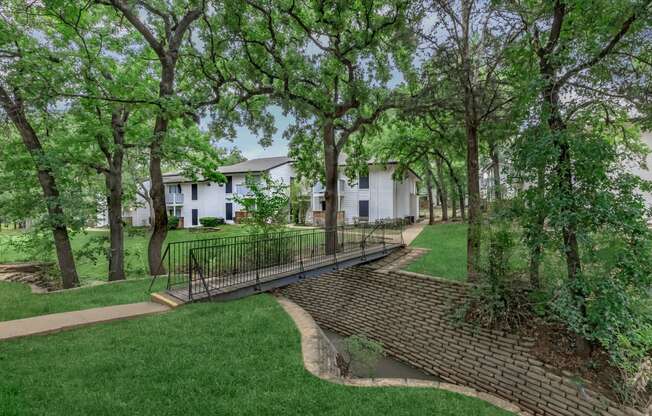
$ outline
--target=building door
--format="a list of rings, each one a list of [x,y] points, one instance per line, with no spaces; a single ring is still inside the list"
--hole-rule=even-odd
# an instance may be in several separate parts
[[[226,203],[226,220],[233,220],[233,204],[229,202],[230,203]]]
[[[370,217],[369,216],[369,201],[367,200],[360,200],[359,203],[359,217],[366,218]]]
[[[192,225],[194,226],[198,225],[198,209],[192,209]]]
[[[323,211],[326,211],[326,201],[322,201],[320,202],[321,206],[321,210]]]

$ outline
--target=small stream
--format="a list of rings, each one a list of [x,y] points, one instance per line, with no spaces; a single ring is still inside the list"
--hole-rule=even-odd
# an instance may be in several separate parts
[[[438,378],[401,362],[388,356],[382,356],[378,362],[372,374],[373,378],[405,378],[434,381],[440,381]],[[337,350],[342,354],[345,348],[343,348],[345,337],[335,332],[322,328],[323,332]],[[352,376],[359,378],[369,377],[369,374],[356,374],[356,365],[352,362]]]

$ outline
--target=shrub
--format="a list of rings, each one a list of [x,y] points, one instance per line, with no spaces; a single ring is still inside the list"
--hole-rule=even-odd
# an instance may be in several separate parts
[[[246,179],[246,184],[249,189],[249,194],[245,196],[234,195],[234,201],[242,206],[243,210],[247,212],[247,216],[243,219],[243,223],[249,227],[251,233],[260,233],[267,234],[284,227],[287,222],[289,213],[288,209],[290,201],[289,197],[288,186],[281,181],[277,181],[270,178],[269,175],[263,175],[260,181],[248,175]]]
[[[220,217],[203,217],[199,219],[200,224],[204,227],[215,227],[217,226],[225,223],[224,219]]]
[[[368,377],[372,377],[378,362],[383,355],[384,349],[382,343],[370,339],[363,335],[354,335],[345,339],[343,347],[349,359],[345,366],[352,369],[357,373]]]
[[[510,221],[499,220],[494,223],[488,225],[485,233],[486,241],[483,245],[485,252],[482,257],[480,283],[473,289],[471,301],[462,309],[462,314],[466,320],[474,322],[484,327],[514,331],[532,319],[533,315],[529,289],[516,265],[515,253],[516,243],[516,234]]]
[[[170,230],[174,230],[178,228],[179,227],[179,223],[180,221],[178,217],[174,216],[170,216],[168,219],[168,229]]]

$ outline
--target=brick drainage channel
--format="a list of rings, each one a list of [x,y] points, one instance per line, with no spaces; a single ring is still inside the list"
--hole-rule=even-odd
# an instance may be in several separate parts
[[[384,354],[378,361],[371,371],[363,369],[361,363],[355,361],[351,361],[351,376],[355,378],[363,378],[367,377],[382,378],[412,379],[419,380],[441,381],[440,379],[423,371],[392,358]],[[346,352],[345,343],[346,337],[336,332],[321,327],[322,332],[330,341],[339,354],[345,355],[347,360],[351,360]]]

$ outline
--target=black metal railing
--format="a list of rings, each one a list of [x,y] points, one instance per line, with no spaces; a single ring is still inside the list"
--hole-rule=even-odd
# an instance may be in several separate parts
[[[249,234],[229,237],[173,242],[168,244],[164,253],[158,277],[167,277],[166,289],[171,292],[186,291],[189,300],[200,291],[208,294],[212,291],[244,284],[253,284],[285,274],[300,273],[307,269],[319,267],[329,264],[338,264],[341,259],[357,255],[363,258],[372,251],[385,250],[389,247],[403,244],[402,230],[405,224],[404,220],[385,220],[372,223],[339,226],[333,230],[315,229],[287,230],[263,234]]]
[[[223,245],[252,241],[261,237],[257,234],[244,234],[235,236],[221,237],[207,239],[187,240],[168,243],[162,257],[161,262],[150,286],[150,291],[155,280],[163,275],[167,279],[166,286],[167,290],[177,287],[186,285],[190,268],[190,249]],[[305,233],[312,230],[284,230],[276,232],[269,233],[268,236]]]
[[[191,248],[189,252],[190,266],[187,283],[188,298],[192,299],[200,292],[204,292],[209,298],[214,291],[226,290],[239,286],[250,286],[281,277],[304,273],[305,271],[331,265],[338,266],[339,262],[355,258],[365,259],[369,253],[377,253],[402,244],[402,224],[382,222],[371,224],[362,224],[355,226],[340,226],[330,230],[318,229],[297,233],[286,233],[271,235],[260,235],[256,238],[231,242],[227,244]]]

